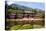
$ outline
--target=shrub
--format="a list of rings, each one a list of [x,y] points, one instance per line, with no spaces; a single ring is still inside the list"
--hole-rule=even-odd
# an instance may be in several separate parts
[[[22,26],[20,25],[15,25],[11,27],[10,30],[17,30]]]
[[[32,29],[32,25],[28,24],[26,24],[22,26],[21,29]]]

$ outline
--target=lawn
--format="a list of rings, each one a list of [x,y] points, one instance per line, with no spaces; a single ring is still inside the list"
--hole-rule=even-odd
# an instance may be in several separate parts
[[[15,25],[10,28],[10,30],[14,30],[23,29],[32,29],[32,25],[30,24],[25,24],[23,25]]]
[[[30,29],[39,28],[43,28],[45,26],[42,26],[43,22],[41,21],[30,22],[30,24],[28,21],[26,22],[27,21],[22,22],[23,21],[19,22],[21,21],[16,21],[16,19],[12,19],[8,20],[10,19],[7,19],[8,26],[7,24],[6,29],[11,30],[19,30],[23,29],[21,30],[26,29]],[[24,22],[25,22],[27,23],[25,24]],[[13,20],[11,21],[9,20]]]

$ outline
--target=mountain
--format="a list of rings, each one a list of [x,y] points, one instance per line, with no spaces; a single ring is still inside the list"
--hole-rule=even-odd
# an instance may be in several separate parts
[[[35,9],[24,6],[16,4],[12,4],[8,6],[12,6],[9,8],[14,9],[15,9],[19,10],[19,9],[22,10],[24,9],[25,10],[31,10],[31,11],[36,13],[37,15],[37,13],[42,14],[44,14],[45,11],[40,9]],[[18,12],[20,13],[22,11],[19,12],[20,11],[16,11]],[[9,11],[10,12],[13,10]],[[18,9],[17,9],[17,8],[18,8]]]
[[[10,7],[15,8],[27,10],[32,10],[33,9],[34,11],[35,9],[32,8],[24,6],[17,4],[12,4],[8,6],[12,6]],[[44,12],[44,10],[38,9],[37,8],[36,11]]]
[[[16,4],[12,4],[9,6],[12,6],[12,8],[16,8],[16,7],[20,9],[29,10],[33,9],[25,6],[23,6]]]

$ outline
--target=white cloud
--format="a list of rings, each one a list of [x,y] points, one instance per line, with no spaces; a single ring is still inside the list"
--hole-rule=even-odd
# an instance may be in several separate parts
[[[8,4],[12,4],[12,3],[20,1],[31,2],[42,2],[43,4],[44,0],[7,0],[8,2]]]
[[[33,2],[44,2],[44,0],[6,0],[9,1],[22,1]]]

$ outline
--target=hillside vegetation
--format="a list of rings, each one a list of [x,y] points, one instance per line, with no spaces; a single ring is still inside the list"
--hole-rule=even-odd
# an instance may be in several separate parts
[[[6,10],[7,8],[6,13],[6,30],[12,30],[25,29],[31,29],[34,28],[32,27],[37,28],[41,27],[39,28],[44,27],[44,21],[45,20],[39,21],[34,21],[36,22],[32,21],[22,21],[24,22],[20,21],[16,21],[16,19],[8,19],[7,16],[10,15],[12,14],[10,13],[17,13],[15,14],[24,13],[25,9],[26,11],[30,10],[28,11],[33,12],[35,13],[35,15],[39,15],[40,16],[44,19],[45,17],[45,13],[44,12],[46,11],[39,9],[35,9],[23,6],[22,6],[15,4],[10,4],[12,5],[7,5],[7,6]],[[36,16],[34,16],[34,17],[35,17]],[[14,20],[15,20],[15,21],[14,22]],[[37,27],[37,26],[38,26],[39,27]]]

